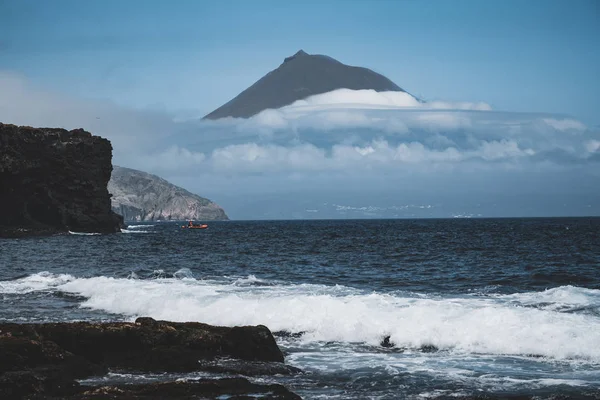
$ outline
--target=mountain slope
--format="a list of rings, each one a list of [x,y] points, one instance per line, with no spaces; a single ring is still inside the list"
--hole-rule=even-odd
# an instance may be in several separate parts
[[[350,66],[344,64],[330,57],[322,55],[310,55],[301,50],[291,57],[287,57],[280,66],[263,77],[232,100],[205,116],[204,119],[218,119],[227,117],[248,118],[266,109],[279,108],[310,96],[325,93],[337,89],[344,88],[356,90],[367,89],[378,91],[405,91],[386,77],[366,68]]]
[[[108,185],[108,190],[112,195],[112,207],[115,212],[123,216],[126,221],[178,220],[229,220],[222,208],[212,201],[194,194],[182,188],[178,187],[155,175],[132,169],[114,166],[111,179]]]

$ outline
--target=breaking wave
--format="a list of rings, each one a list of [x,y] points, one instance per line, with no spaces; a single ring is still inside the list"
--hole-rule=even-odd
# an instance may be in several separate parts
[[[264,281],[252,275],[203,280],[195,279],[190,269],[182,269],[172,274],[161,273],[153,279],[132,279],[105,277],[77,278],[71,275],[43,272],[11,281],[0,281],[0,293],[25,293],[35,291],[57,291],[85,297],[80,307],[120,314],[132,318],[144,316],[175,321],[198,321],[224,326],[265,324],[273,331],[303,332],[298,340],[305,344],[325,342],[362,343],[378,346],[384,336],[389,336],[389,341],[401,348],[420,348],[428,346],[458,354],[531,355],[553,359],[600,363],[600,318],[596,315],[572,311],[578,308],[600,308],[600,291],[571,286],[563,286],[541,292],[518,293],[510,295],[476,295],[434,296],[400,292],[389,294],[363,291],[341,285],[331,286]]]

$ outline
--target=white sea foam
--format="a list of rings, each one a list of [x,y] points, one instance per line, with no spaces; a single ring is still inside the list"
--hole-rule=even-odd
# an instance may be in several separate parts
[[[361,293],[357,290],[316,285],[282,285],[254,287],[235,284],[237,280],[228,284],[218,284],[211,282],[171,279],[144,281],[100,277],[68,281],[59,289],[89,298],[82,306],[132,316],[150,316],[155,318],[182,321],[200,321],[221,325],[265,324],[275,331],[306,332],[303,341],[330,341],[379,343],[383,335],[388,335],[396,345],[414,348],[429,345],[464,353],[511,354],[531,354],[560,359],[576,358],[600,362],[600,319],[589,315],[558,313],[552,310],[516,306],[497,299],[476,297],[432,298],[402,297],[376,293]],[[593,299],[600,291],[590,291],[589,295]]]
[[[173,276],[174,278],[179,279],[194,279],[194,276],[192,271],[188,268],[182,268],[174,273]]]
[[[156,225],[152,225],[148,224],[149,225],[128,225],[127,228],[130,229],[135,229],[146,228],[153,227]]]
[[[23,294],[38,291],[43,291],[53,289],[68,282],[75,280],[76,278],[67,274],[54,274],[47,272],[41,272],[26,277],[10,281],[0,281],[0,294]]]
[[[257,284],[261,283],[265,283],[265,281],[258,278],[254,275],[249,275],[249,276],[236,279],[233,284],[241,286]]]
[[[129,279],[139,279],[140,277],[133,271],[131,271],[129,275],[126,277]]]
[[[394,352],[378,352],[356,351],[350,346],[332,349],[330,345],[322,344],[320,348],[311,344],[305,349],[295,348],[286,358],[286,362],[312,372],[323,374],[342,368],[358,375],[368,372],[372,376],[387,375],[389,380],[396,376],[405,376],[409,374],[414,377],[425,377],[443,386],[440,382],[459,382],[464,386],[486,391],[502,391],[511,392],[563,385],[576,387],[593,386],[600,383],[600,372],[596,364],[584,363],[580,361],[559,362],[541,358],[531,358],[520,356],[507,356],[475,354],[463,354],[447,351],[439,353],[424,353],[416,351]],[[443,393],[436,391],[425,397],[437,397]],[[468,397],[468,392],[463,395]]]
[[[589,289],[568,285],[545,290],[541,292],[535,292],[517,293],[509,295],[499,296],[497,298],[507,300],[522,305],[538,307],[542,309],[558,311],[574,311],[587,308],[600,308],[600,290]]]
[[[121,229],[121,232],[124,233],[128,234],[133,233],[154,233],[151,231],[139,230],[131,229],[133,230],[127,229]]]
[[[503,391],[508,392],[522,390],[532,390],[557,386],[561,386],[584,387],[589,386],[589,382],[583,380],[573,379],[554,379],[550,378],[544,379],[514,379],[506,377],[497,377],[493,376],[461,377],[457,380],[464,384],[468,383],[482,391]],[[419,398],[445,398],[452,397],[461,398],[465,397],[468,398],[472,397],[468,391],[442,390],[435,390],[431,391],[426,391],[418,395]]]
[[[52,289],[84,296],[83,307],[134,317],[145,316],[176,321],[199,321],[224,326],[264,324],[274,331],[306,332],[301,339],[304,345],[323,341],[360,342],[377,345],[385,334],[398,346],[412,348],[430,345],[458,354],[537,355],[548,358],[586,362],[600,362],[600,317],[592,315],[558,312],[552,307],[541,308],[520,306],[514,300],[524,303],[531,298],[559,307],[564,304],[598,304],[600,291],[567,286],[539,293],[524,293],[507,296],[463,296],[447,297],[409,296],[398,294],[369,293],[342,286],[276,283],[256,285],[239,283],[259,281],[256,277],[230,277],[217,280],[192,280],[185,271],[178,271],[177,277],[146,280],[100,277],[76,279],[69,275],[36,274],[16,281],[3,282],[0,291],[9,293]]]
[[[101,235],[101,233],[95,233],[85,232],[81,232],[67,231],[72,235],[82,235],[86,236],[95,235]]]

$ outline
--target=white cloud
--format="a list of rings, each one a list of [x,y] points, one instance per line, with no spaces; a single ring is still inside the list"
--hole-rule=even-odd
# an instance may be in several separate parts
[[[155,171],[209,170],[215,173],[269,173],[277,171],[353,171],[363,169],[390,168],[410,164],[448,163],[514,160],[559,150],[583,159],[598,149],[597,133],[590,133],[582,123],[572,119],[541,117],[534,115],[472,111],[490,109],[485,103],[419,102],[407,93],[341,89],[302,100],[278,110],[267,110],[248,120],[230,119],[189,124],[175,123],[170,115],[159,111],[126,109],[107,101],[75,99],[33,87],[21,76],[0,71],[0,120],[10,123],[71,128],[82,127],[112,140],[118,163]],[[581,137],[559,135],[565,131],[578,131]]]
[[[321,169],[323,161],[325,158],[325,151],[313,145],[307,144],[291,147],[272,145],[261,146],[255,143],[247,143],[240,145],[232,145],[214,150],[208,160],[214,171],[225,171],[248,172],[282,170],[300,170],[304,171],[308,170]]]
[[[596,152],[600,152],[600,140],[591,140],[587,142],[586,141],[585,146],[587,152],[592,153]]]
[[[535,151],[531,149],[522,150],[516,142],[511,140],[504,140],[500,141],[483,142],[480,148],[474,153],[480,156],[485,160],[494,160],[527,156],[535,154]]]
[[[311,96],[305,99],[296,101],[290,105],[283,107],[282,110],[287,110],[306,111],[317,108],[331,107],[340,106],[344,108],[393,108],[416,107],[421,107],[421,103],[408,93],[402,92],[378,92],[374,90],[362,90],[338,89],[330,92]]]
[[[394,145],[383,139],[375,139],[364,145],[334,144],[329,151],[309,143],[294,145],[259,144],[252,142],[218,148],[208,154],[195,152],[174,146],[153,156],[144,158],[144,166],[149,169],[161,169],[165,171],[182,171],[192,168],[205,172],[243,175],[249,173],[259,173],[266,174],[302,172],[333,171],[343,172],[349,174],[368,171],[387,170],[409,166],[420,166],[423,171],[435,165],[444,165],[464,162],[499,161],[508,161],[536,154],[532,149],[522,149],[515,141],[481,141],[478,147],[466,150],[461,150],[455,147],[447,147],[443,149],[432,149],[419,142],[402,142]]]
[[[585,184],[595,169],[586,165],[598,162],[596,155],[600,150],[600,133],[587,128],[579,121],[546,115],[488,111],[486,103],[419,103],[406,94],[343,90],[313,97],[278,110],[267,110],[247,120],[229,118],[217,121],[175,121],[164,111],[127,109],[107,101],[76,99],[32,86],[22,76],[0,72],[0,122],[26,125],[62,127],[70,129],[81,127],[112,140],[116,164],[158,174],[166,179],[185,183],[186,188],[217,200],[222,193],[232,194],[232,206],[243,204],[249,194],[295,192],[300,200],[305,192],[343,191],[373,197],[392,192],[396,196],[406,196],[412,193],[428,193],[421,204],[435,203],[431,198],[457,192],[464,196],[485,187],[496,190],[501,175],[508,191],[525,191],[546,185],[555,190],[554,180],[561,176],[563,186]],[[369,198],[363,204],[375,204]]]
[[[280,112],[276,110],[269,109],[264,111],[260,113],[254,117],[254,121],[259,125],[263,125],[269,127],[277,129],[278,128],[285,128],[288,126],[288,122]]]
[[[200,152],[194,152],[176,145],[173,145],[163,151],[156,153],[149,154],[141,153],[143,154],[133,153],[127,162],[134,164],[135,168],[147,171],[154,171],[159,170],[166,172],[194,169],[202,165],[206,159],[205,154]]]
[[[432,130],[459,129],[470,126],[470,118],[460,111],[492,110],[487,103],[451,102],[436,101],[430,102],[420,102],[406,92],[377,92],[373,90],[361,90],[339,89],[331,92],[312,96],[276,110],[272,109],[266,110],[248,119],[238,119],[228,118],[213,123],[230,126],[234,125],[235,129],[245,132],[252,131],[267,135],[278,130],[316,129],[328,131],[349,128],[362,128],[382,131],[393,134],[403,134],[415,127]]]
[[[408,125],[414,128],[423,128],[434,131],[454,130],[464,128],[468,128],[473,124],[470,118],[464,114],[444,112],[423,112],[415,115],[410,121]]]
[[[562,119],[548,118],[544,118],[543,121],[548,125],[557,130],[566,132],[567,131],[583,131],[587,129],[585,125],[579,121],[572,119]]]
[[[441,101],[421,102],[406,92],[389,91],[385,92],[378,92],[374,90],[362,90],[338,89],[333,91],[321,94],[311,96],[303,100],[299,100],[288,106],[283,107],[281,111],[300,112],[304,112],[316,109],[337,108],[388,109],[407,108],[430,109],[473,110],[481,110],[488,111],[492,109],[488,104],[481,102],[476,103],[464,102],[447,102]]]
[[[483,102],[470,103],[472,102],[451,102],[435,101],[425,103],[424,108],[438,109],[461,110],[491,111],[492,107],[488,104]]]
[[[339,89],[331,92],[312,96],[276,110],[271,109],[263,111],[249,119],[236,121],[243,130],[264,132],[265,129],[277,130],[294,129],[308,129],[331,130],[349,128],[367,128],[375,130],[382,130],[387,133],[403,134],[416,127],[432,130],[459,129],[470,126],[470,119],[459,111],[492,110],[486,103],[450,102],[437,101],[424,103],[404,92],[377,92],[373,90],[361,90]],[[230,124],[235,119],[228,119],[223,123]]]

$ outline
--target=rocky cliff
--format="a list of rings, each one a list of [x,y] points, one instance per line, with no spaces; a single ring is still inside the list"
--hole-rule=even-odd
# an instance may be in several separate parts
[[[5,237],[56,233],[69,231],[111,233],[119,231],[122,224],[122,218],[111,210],[110,197],[107,188],[112,169],[112,147],[109,141],[80,129],[68,131],[63,129],[22,127],[0,123],[0,235]]]
[[[346,65],[330,57],[323,55],[311,55],[301,50],[292,56],[285,58],[284,62],[276,69],[270,72],[230,101],[204,117],[206,119],[218,119],[228,117],[247,118],[266,109],[276,109],[313,95],[320,94],[343,88],[355,90],[370,89],[377,91],[399,91],[404,92],[404,90],[384,76],[366,68]]]
[[[174,185],[155,175],[132,169],[115,166],[107,189],[112,195],[112,204],[113,210],[123,216],[126,221],[180,220],[229,220],[222,208],[213,202]]]

